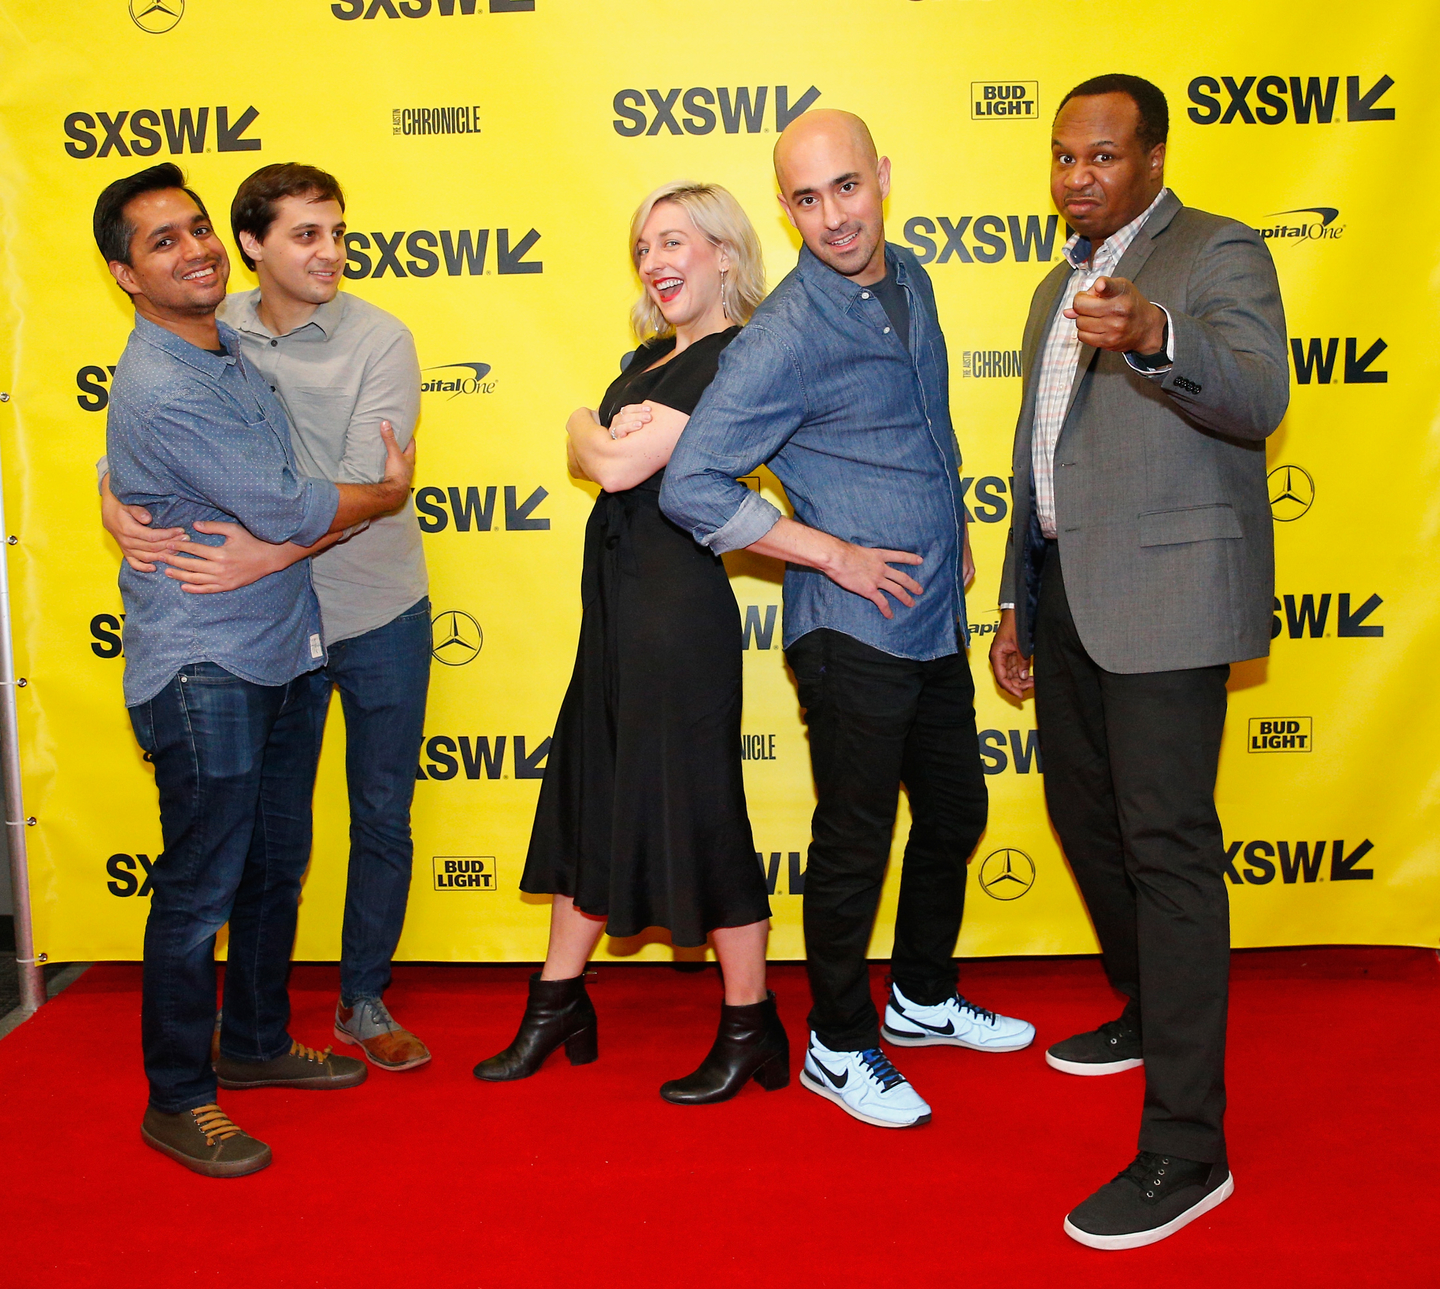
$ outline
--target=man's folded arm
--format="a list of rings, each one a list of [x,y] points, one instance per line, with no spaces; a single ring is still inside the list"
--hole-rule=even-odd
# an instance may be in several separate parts
[[[1221,434],[1244,439],[1263,439],[1276,430],[1289,402],[1289,370],[1283,310],[1273,260],[1254,231],[1230,223],[1219,231],[1202,253],[1190,280],[1190,313],[1169,307],[1174,363],[1159,383],[1192,420]]]
[[[777,507],[738,481],[775,455],[807,416],[805,391],[798,363],[788,344],[761,324],[750,324],[721,355],[718,372],[684,430],[666,468],[660,502],[662,510],[676,524],[690,531],[696,540],[718,554],[750,546],[764,536],[783,515]]]

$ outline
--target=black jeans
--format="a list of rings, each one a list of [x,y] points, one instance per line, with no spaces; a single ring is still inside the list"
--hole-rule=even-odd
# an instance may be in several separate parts
[[[350,1007],[362,998],[379,998],[391,980],[391,961],[404,926],[411,879],[413,849],[410,822],[416,767],[420,756],[432,653],[430,602],[424,597],[404,613],[376,629],[330,645],[326,668],[310,674],[321,706],[321,732],[332,683],[339,689],[345,722],[347,783],[350,817],[350,846],[340,968],[341,1003]]]
[[[1141,674],[1116,674],[1099,668],[1084,649],[1068,605],[1058,549],[1052,542],[1046,552],[1037,607],[1034,669],[1036,709],[1048,809],[1100,940],[1106,974],[1140,1022],[1147,1079],[1138,1148],[1205,1162],[1223,1162],[1224,1065],[1229,965],[1229,903],[1223,875],[1225,856],[1214,792],[1225,714],[1228,665]]]
[[[290,1048],[287,981],[303,873],[310,857],[316,740],[322,712],[309,674],[277,687],[255,685],[208,661],[186,665],[154,698],[129,710],[137,739],[154,763],[164,847],[150,874],[153,894],[145,932],[142,1007],[142,1043],[152,1106],[171,1114],[216,1100],[216,1079],[209,1060],[216,1010],[215,939],[222,925],[230,924],[221,1048],[231,1058],[257,1062],[276,1058]]]
[[[814,1005],[808,1021],[822,1043],[834,1050],[861,1050],[879,1046],[878,1014],[871,995],[866,956],[891,847],[900,783],[907,788],[913,821],[904,855],[892,955],[892,976],[903,993],[918,1004],[933,1005],[954,994],[959,973],[954,954],[963,912],[967,861],[987,823],[988,795],[980,762],[974,710],[974,684],[965,653],[923,662],[897,658],[828,628],[806,633],[786,650],[805,713],[818,801],[813,818],[803,908],[808,973]]]

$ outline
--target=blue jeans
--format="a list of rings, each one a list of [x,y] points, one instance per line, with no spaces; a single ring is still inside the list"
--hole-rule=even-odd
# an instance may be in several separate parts
[[[146,928],[143,966],[142,1041],[152,1107],[172,1114],[216,1100],[217,1083],[209,1060],[216,1009],[215,937],[222,925],[231,924],[221,1047],[227,1057],[256,1062],[277,1058],[290,1048],[287,980],[301,884],[311,848],[315,747],[323,714],[309,673],[277,687],[244,681],[213,662],[186,664],[154,698],[129,710],[137,740],[154,764],[164,847],[151,872],[152,900]]]
[[[413,848],[410,829],[410,812],[423,733],[432,649],[429,599],[425,598],[382,627],[330,645],[328,665],[310,678],[323,714],[331,683],[340,690],[346,730],[346,772],[350,811],[350,852],[343,926],[340,981],[342,1005],[351,1006],[361,998],[379,998],[390,981],[390,964],[403,928],[411,878]]]

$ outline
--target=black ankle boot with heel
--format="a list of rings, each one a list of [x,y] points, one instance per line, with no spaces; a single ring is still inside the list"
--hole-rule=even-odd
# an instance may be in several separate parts
[[[783,1088],[789,1084],[789,1040],[777,1012],[774,992],[768,992],[765,1000],[759,1003],[741,1006],[722,1005],[717,1037],[707,1057],[698,1069],[686,1078],[668,1081],[660,1089],[661,1096],[672,1103],[684,1105],[714,1104],[734,1097],[751,1077],[766,1091]]]
[[[572,1066],[597,1060],[597,1016],[585,988],[583,974],[571,979],[552,981],[542,980],[538,972],[530,976],[527,1006],[516,1038],[506,1050],[474,1066],[476,1078],[489,1081],[509,1081],[528,1077],[536,1073],[547,1057],[563,1044]]]

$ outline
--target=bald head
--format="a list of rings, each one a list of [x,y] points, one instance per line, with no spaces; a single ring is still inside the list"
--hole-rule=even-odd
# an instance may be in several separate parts
[[[884,278],[883,202],[889,191],[890,165],[888,158],[879,157],[865,121],[850,112],[819,108],[803,114],[784,129],[773,149],[780,201],[810,251],[828,267],[864,286]]]
[[[778,138],[773,151],[774,167],[782,194],[790,191],[786,177],[796,162],[803,165],[804,159],[818,155],[826,159],[845,160],[873,171],[878,165],[878,154],[867,124],[858,115],[836,109],[816,109],[802,114],[788,125]]]

